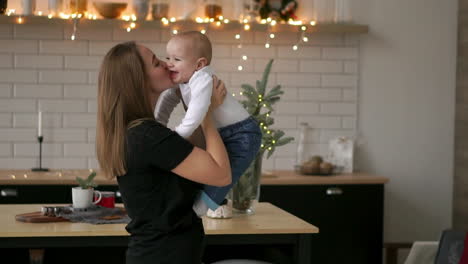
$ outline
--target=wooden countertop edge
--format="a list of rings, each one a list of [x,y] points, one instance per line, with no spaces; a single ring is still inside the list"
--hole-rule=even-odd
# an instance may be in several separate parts
[[[388,182],[388,178],[383,177],[366,173],[357,172],[353,173],[333,175],[328,176],[304,175],[297,174],[293,171],[289,170],[278,170],[274,171],[264,171],[261,180],[261,185],[316,185],[323,184],[327,185],[340,184],[384,184]],[[77,185],[75,178],[77,176],[84,177],[90,171],[86,170],[70,170],[70,172],[63,170],[52,171],[45,174],[35,173],[25,170],[0,170],[0,185]],[[99,175],[95,181],[98,185],[102,186],[117,185],[116,180],[108,180]],[[62,176],[62,171],[64,175]]]

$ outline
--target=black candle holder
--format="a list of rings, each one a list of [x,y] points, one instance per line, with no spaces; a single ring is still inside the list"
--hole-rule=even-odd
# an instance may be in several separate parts
[[[39,136],[37,137],[39,144],[39,167],[37,168],[32,168],[32,171],[39,172],[49,171],[49,169],[47,168],[42,168],[42,148],[43,136]]]

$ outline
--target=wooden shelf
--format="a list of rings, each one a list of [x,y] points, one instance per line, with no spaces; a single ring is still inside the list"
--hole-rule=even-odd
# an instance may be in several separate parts
[[[222,30],[240,30],[244,25],[236,21],[231,21],[226,24],[223,23],[218,26],[214,23],[200,23],[190,20],[185,20],[177,21],[168,25],[163,25],[162,21],[147,20],[143,21],[134,21],[140,27],[149,28],[147,27],[175,29],[182,28],[185,30],[199,30],[203,29]],[[367,25],[355,24],[336,24],[331,23],[327,24],[318,24],[314,26],[305,23],[307,33],[338,33],[361,34],[365,34],[369,32],[369,28]],[[68,24],[72,23],[72,19],[49,18],[46,16],[21,16],[23,18],[24,24]],[[95,20],[82,18],[79,23],[83,23],[93,25],[115,25],[128,24],[132,21],[126,21],[119,19],[97,19]],[[284,24],[278,24],[269,28],[270,32],[298,32],[301,30],[299,26]],[[20,16],[16,15],[6,16],[8,15],[0,15],[0,24],[18,24],[17,20]],[[254,22],[250,24],[251,28],[250,31],[259,32],[266,32],[268,29],[268,25]]]

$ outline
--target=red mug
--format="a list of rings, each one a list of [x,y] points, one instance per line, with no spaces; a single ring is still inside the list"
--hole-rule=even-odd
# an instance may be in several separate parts
[[[101,200],[95,205],[98,205],[109,208],[114,208],[115,206],[115,193],[110,191],[100,191],[101,195]],[[94,199],[98,199],[97,195],[95,195]]]

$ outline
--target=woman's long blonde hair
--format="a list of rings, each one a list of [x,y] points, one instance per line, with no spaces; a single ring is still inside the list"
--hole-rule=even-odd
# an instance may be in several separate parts
[[[98,80],[96,142],[96,146],[97,158],[102,172],[106,178],[112,179],[116,176],[124,175],[126,173],[125,150],[126,132],[128,127],[136,121],[144,119],[154,119],[149,92],[147,77],[143,60],[138,50],[135,42],[126,42],[114,46],[104,57],[100,70]]]

